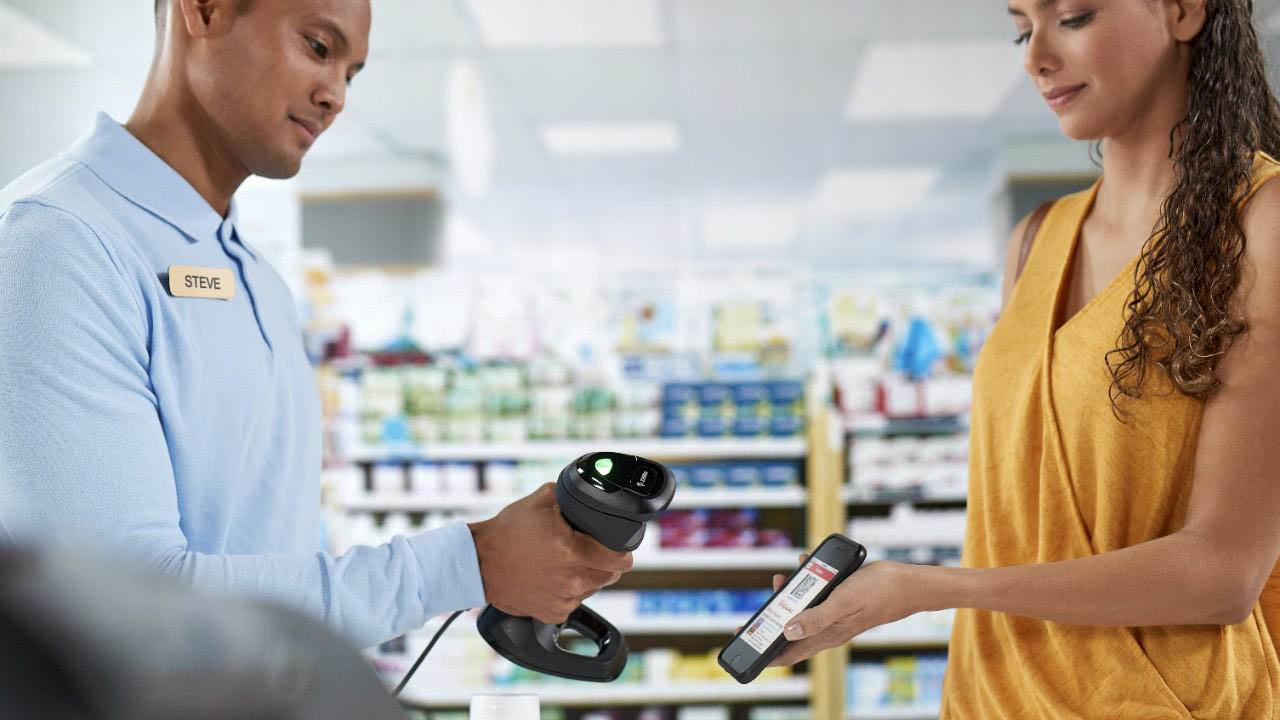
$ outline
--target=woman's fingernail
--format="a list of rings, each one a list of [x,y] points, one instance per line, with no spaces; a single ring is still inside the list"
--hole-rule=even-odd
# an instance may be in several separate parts
[[[784,628],[784,636],[790,641],[794,641],[804,638],[799,625],[795,623],[789,623]]]

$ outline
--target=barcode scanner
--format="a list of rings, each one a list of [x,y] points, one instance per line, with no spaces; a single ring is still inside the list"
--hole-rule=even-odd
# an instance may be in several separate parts
[[[670,505],[675,491],[674,476],[664,465],[633,455],[610,452],[592,452],[581,456],[561,470],[556,486],[557,503],[565,520],[573,529],[588,535],[606,547],[621,552],[631,552],[641,544],[647,524]],[[620,677],[629,653],[625,638],[612,624],[586,606],[579,606],[563,624],[547,624],[528,617],[513,617],[490,605],[480,615],[477,626],[482,637],[504,658],[525,668],[545,674],[582,681],[609,682]],[[561,634],[567,627],[596,645],[596,655],[584,655],[565,650],[557,644]]]

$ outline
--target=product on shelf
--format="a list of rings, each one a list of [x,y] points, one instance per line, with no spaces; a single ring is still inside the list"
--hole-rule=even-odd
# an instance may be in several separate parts
[[[775,706],[773,707],[753,707],[748,714],[748,720],[812,720],[811,710],[806,706]]]
[[[848,534],[868,548],[868,559],[892,559],[906,562],[936,564],[958,564],[963,543],[966,517],[964,510],[920,510],[904,502],[894,506],[887,517],[856,517],[850,520]]]
[[[796,380],[737,382],[666,383],[662,392],[662,417],[661,434],[665,437],[722,437],[726,436],[745,437],[790,437],[800,434],[804,429],[803,382]]]
[[[904,496],[922,498],[963,498],[967,490],[969,445],[967,434],[955,434],[920,437],[910,436],[884,437],[856,437],[851,441],[849,457],[849,485],[854,499],[873,499],[880,496]]]
[[[800,482],[800,467],[795,461],[737,461],[733,462],[675,463],[669,465],[681,488],[706,490],[725,488],[776,488],[797,486]]]
[[[932,653],[926,654],[892,656],[878,662],[853,662],[846,672],[846,708],[850,717],[856,717],[860,714],[871,714],[891,708],[916,708],[924,715],[937,712],[941,702],[943,680],[947,662],[945,654]]]
[[[789,548],[794,546],[792,540],[783,532],[775,528],[758,528],[759,512],[751,507],[731,510],[702,510],[668,511],[659,517],[660,537],[660,547],[669,550],[681,550],[701,548]]]
[[[630,605],[629,611],[643,619],[678,618],[704,616],[708,617],[749,615],[765,603],[772,596],[769,590],[700,590],[645,590],[632,592],[600,593],[587,603],[595,608],[601,595],[609,599],[610,595],[620,596],[614,601]]]

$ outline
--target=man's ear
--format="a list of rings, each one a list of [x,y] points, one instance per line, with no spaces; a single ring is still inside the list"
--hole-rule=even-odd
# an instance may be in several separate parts
[[[1207,17],[1206,0],[1166,0],[1169,7],[1173,35],[1180,42],[1188,43],[1195,39],[1205,25]]]
[[[187,33],[191,38],[207,39],[221,36],[228,32],[237,14],[235,0],[174,0],[174,10],[179,11]]]

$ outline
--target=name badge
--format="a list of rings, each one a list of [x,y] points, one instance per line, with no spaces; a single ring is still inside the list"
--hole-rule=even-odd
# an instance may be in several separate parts
[[[168,272],[168,281],[170,293],[176,297],[228,300],[233,299],[235,290],[234,275],[230,269],[220,268],[207,268],[194,266],[172,265]]]

